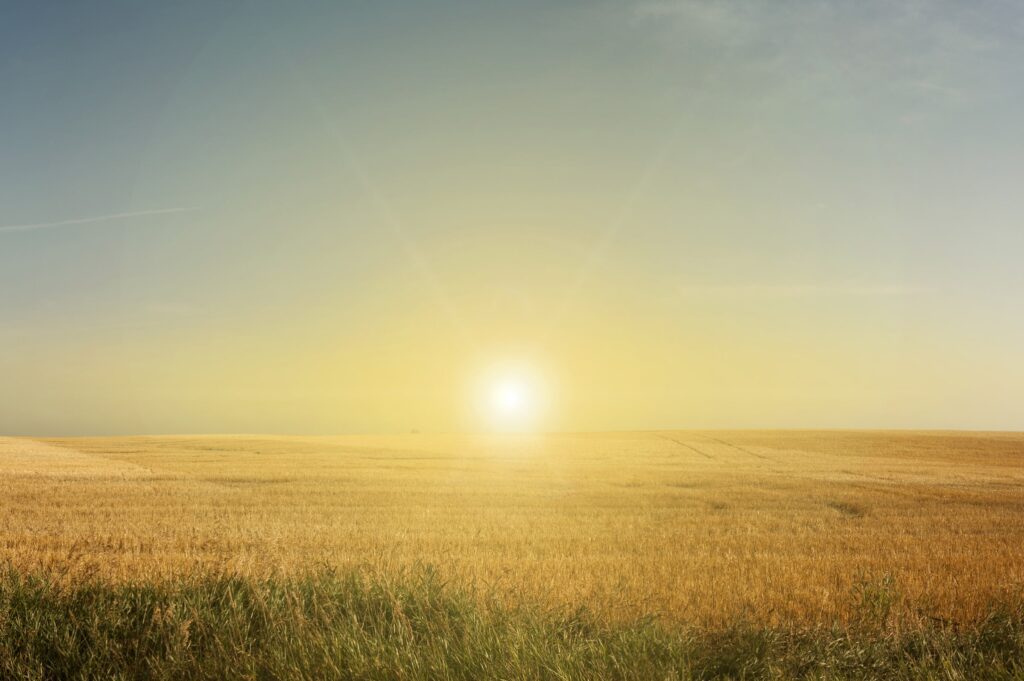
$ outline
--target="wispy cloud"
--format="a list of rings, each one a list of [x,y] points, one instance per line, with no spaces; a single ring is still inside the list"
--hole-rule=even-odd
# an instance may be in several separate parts
[[[109,222],[141,217],[194,212],[200,209],[196,207],[177,207],[169,208],[154,209],[117,213],[95,216],[75,218],[56,221],[20,224],[0,225],[0,233],[22,232],[53,228]]]
[[[912,296],[927,293],[929,289],[923,287],[903,284],[867,284],[857,283],[815,284],[749,284],[727,285],[684,285],[677,287],[681,296],[692,299],[712,298],[745,299],[782,299],[805,298],[859,297],[893,297]]]
[[[668,43],[713,72],[712,82],[722,83],[752,75],[769,86],[808,90],[809,96],[820,97],[836,90],[862,96],[872,93],[961,104],[974,97],[1003,92],[1002,80],[1013,75],[1021,57],[1020,40],[1024,31],[1024,7],[1000,0],[979,0],[967,3],[956,0],[866,0],[855,2],[824,0],[662,0],[637,2],[632,8],[632,23],[659,31]]]

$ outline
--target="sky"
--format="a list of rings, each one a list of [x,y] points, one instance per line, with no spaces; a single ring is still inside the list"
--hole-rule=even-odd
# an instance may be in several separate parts
[[[622,2],[186,2],[8,2],[0,5],[0,433],[42,435],[190,432],[317,433],[442,431],[505,427],[557,430],[795,427],[1024,429],[1024,6],[1013,0],[678,0]]]

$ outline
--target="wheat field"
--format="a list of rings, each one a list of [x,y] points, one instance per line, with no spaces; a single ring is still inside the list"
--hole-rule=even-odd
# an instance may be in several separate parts
[[[254,576],[299,574],[327,566],[387,574],[421,564],[497,598],[586,608],[614,620],[644,615],[712,627],[734,620],[805,625],[850,620],[867,585],[885,584],[898,621],[970,622],[985,616],[994,603],[1020,602],[1024,587],[1024,435],[996,433],[912,432],[679,432],[472,437],[424,435],[319,438],[254,436],[136,437],[80,439],[0,439],[0,560],[17,570],[71,582],[88,577],[117,582],[169,579],[199,570]]]

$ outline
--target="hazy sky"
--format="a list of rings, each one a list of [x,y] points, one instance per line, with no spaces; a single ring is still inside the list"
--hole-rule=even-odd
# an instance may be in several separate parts
[[[474,426],[479,384],[505,374],[523,377],[544,400],[540,427],[555,429],[788,426],[1024,428],[1024,6],[1015,0],[776,0],[669,0],[662,2],[203,2],[7,2],[0,5],[0,432],[37,434],[147,432],[311,432],[446,430]]]

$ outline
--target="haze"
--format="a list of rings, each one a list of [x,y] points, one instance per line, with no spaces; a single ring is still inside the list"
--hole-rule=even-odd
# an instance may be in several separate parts
[[[672,0],[612,3],[18,3],[0,8],[0,432],[26,434],[221,432],[325,433],[477,428],[481,377],[498,373],[499,403],[509,413],[525,412],[521,374],[544,385],[544,403],[529,427],[547,430],[780,427],[1023,428],[1024,378],[1024,229],[1024,9],[1011,2]]]

